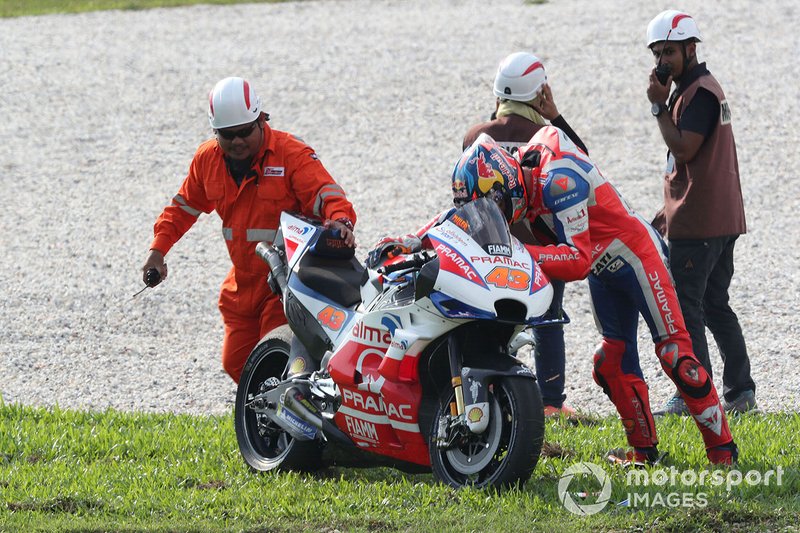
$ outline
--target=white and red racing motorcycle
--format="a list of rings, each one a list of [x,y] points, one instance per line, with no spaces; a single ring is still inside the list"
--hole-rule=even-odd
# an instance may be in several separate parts
[[[240,450],[247,464],[256,470],[287,469],[311,471],[332,463],[345,466],[392,465],[406,471],[432,471],[437,479],[452,486],[503,487],[526,482],[538,461],[544,434],[543,404],[532,371],[509,353],[509,343],[525,328],[551,322],[543,319],[552,299],[552,286],[521,243],[513,237],[499,208],[486,198],[467,203],[425,234],[432,249],[391,259],[366,270],[338,236],[315,221],[284,212],[275,243],[260,243],[256,252],[270,265],[270,285],[281,297],[289,324],[266,335],[249,356],[239,383],[235,407],[235,427]]]

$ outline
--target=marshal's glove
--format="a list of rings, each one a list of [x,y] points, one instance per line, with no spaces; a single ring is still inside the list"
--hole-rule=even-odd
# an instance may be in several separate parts
[[[422,244],[420,238],[413,234],[396,237],[384,237],[376,243],[371,252],[369,252],[366,264],[368,268],[376,268],[381,262],[384,256],[390,259],[398,255],[415,253],[422,249]]]

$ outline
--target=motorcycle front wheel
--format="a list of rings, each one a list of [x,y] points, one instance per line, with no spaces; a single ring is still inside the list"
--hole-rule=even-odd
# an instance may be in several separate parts
[[[435,440],[440,417],[449,415],[451,402],[455,402],[455,393],[449,388],[442,394],[430,433],[429,444],[432,469],[437,479],[455,488],[470,486],[478,488],[492,487],[501,489],[516,485],[521,487],[529,478],[539,459],[544,436],[544,420],[543,405],[539,390],[535,382],[527,378],[499,377],[490,385],[489,406],[491,419],[487,428],[482,434],[473,434],[467,431],[448,449],[438,449]]]
[[[322,449],[318,441],[299,441],[294,439],[264,414],[257,413],[247,405],[254,394],[258,394],[261,386],[267,379],[273,377],[282,379],[285,368],[289,358],[292,333],[288,326],[280,326],[265,336],[250,354],[243,370],[238,387],[234,412],[235,430],[240,451],[245,461],[255,471],[267,471],[275,469],[286,470],[311,471],[319,469],[321,465]]]

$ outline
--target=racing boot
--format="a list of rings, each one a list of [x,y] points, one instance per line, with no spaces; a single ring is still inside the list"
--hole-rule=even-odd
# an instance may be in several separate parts
[[[667,342],[657,346],[657,353],[663,370],[676,385],[693,418],[702,435],[709,460],[713,464],[732,464],[738,457],[738,452],[729,428],[726,416],[713,383],[703,366],[699,362],[692,352],[679,353],[678,345],[673,342]]]

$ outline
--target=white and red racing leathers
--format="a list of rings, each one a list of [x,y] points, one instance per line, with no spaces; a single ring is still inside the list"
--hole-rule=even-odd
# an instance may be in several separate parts
[[[667,265],[665,244],[651,225],[633,211],[614,187],[604,177],[587,155],[578,149],[560,129],[549,126],[538,131],[518,154],[521,161],[540,151],[539,165],[533,168],[529,181],[527,217],[532,224],[544,222],[556,234],[558,245],[526,246],[549,277],[570,281],[588,277],[595,321],[604,339],[594,355],[594,378],[613,402],[622,420],[630,446],[647,449],[657,443],[656,430],[649,404],[648,392],[639,363],[637,344],[638,314],[643,316],[650,330],[658,358],[664,371],[676,384],[702,434],[707,449],[732,443],[732,437],[713,382],[695,357]]]

